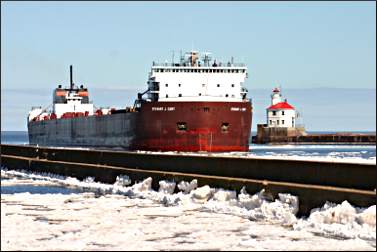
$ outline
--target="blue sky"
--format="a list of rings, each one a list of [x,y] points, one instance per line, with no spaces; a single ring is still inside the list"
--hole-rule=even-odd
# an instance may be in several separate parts
[[[136,88],[144,89],[148,71],[153,60],[170,61],[172,49],[178,54],[179,50],[187,51],[193,47],[198,50],[211,51],[216,58],[227,60],[233,55],[236,61],[243,61],[249,66],[250,78],[247,83],[248,88],[260,88],[271,87],[277,83],[287,88],[304,87],[357,87],[376,88],[376,2],[195,2],[102,2],[1,2],[1,35],[2,85],[6,87],[41,87],[52,88],[57,83],[68,83],[69,78],[68,71],[70,63],[74,65],[76,82],[87,83],[93,87]]]
[[[69,85],[69,65],[74,64],[74,83],[87,85],[92,89],[120,89],[145,90],[147,77],[152,61],[170,60],[175,49],[176,60],[180,50],[187,51],[193,48],[202,51],[210,51],[217,60],[228,60],[232,55],[237,62],[245,62],[249,69],[249,78],[246,83],[247,89],[271,89],[276,85],[281,85],[284,89],[339,88],[357,88],[376,89],[376,2],[170,2],[168,2],[1,2],[1,63],[2,129],[25,129],[25,116],[32,105],[49,105],[52,89],[58,84]],[[17,92],[9,92],[10,89],[30,89],[47,90],[48,97],[33,96],[36,92],[31,92],[27,103],[17,98]],[[376,104],[374,95],[366,97],[365,107],[358,106],[358,110],[367,111]],[[360,130],[375,129],[375,109],[373,114],[364,115],[369,125]],[[352,97],[335,97],[349,103]],[[6,120],[16,112],[18,118],[10,121]],[[106,97],[110,103],[120,97]],[[351,120],[349,128],[353,130],[356,126]],[[305,108],[305,98],[299,106]],[[12,108],[14,101],[21,103]],[[100,98],[91,96],[94,102]],[[267,94],[265,103],[270,102]],[[290,100],[298,97],[286,97]],[[258,108],[263,113],[264,108]]]

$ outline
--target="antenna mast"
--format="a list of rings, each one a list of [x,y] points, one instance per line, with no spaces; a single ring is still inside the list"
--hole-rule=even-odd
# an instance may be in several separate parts
[[[74,85],[73,80],[72,65],[70,65],[70,90],[72,90]]]

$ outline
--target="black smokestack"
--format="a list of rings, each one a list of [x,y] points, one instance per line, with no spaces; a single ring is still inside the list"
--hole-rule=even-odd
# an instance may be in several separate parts
[[[72,65],[70,65],[70,89],[72,90],[73,89],[73,85],[75,84],[73,84],[72,69]]]

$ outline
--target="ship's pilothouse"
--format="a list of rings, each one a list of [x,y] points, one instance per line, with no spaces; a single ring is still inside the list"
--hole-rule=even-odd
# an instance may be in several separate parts
[[[233,62],[233,58],[229,61],[225,63],[212,60],[211,53],[203,53],[201,59],[198,51],[191,51],[180,57],[179,63],[175,63],[173,58],[172,63],[153,63],[147,84],[149,89],[144,93],[148,93],[147,101],[205,101],[234,102],[247,101],[247,90],[244,86],[245,79],[247,78],[247,67],[243,64]]]
[[[61,118],[69,118],[73,117],[93,115],[94,109],[94,105],[89,101],[88,90],[82,84],[80,87],[76,87],[72,79],[72,66],[70,66],[70,88],[63,88],[60,84],[53,92],[53,99],[52,110],[50,107],[43,109],[40,107],[33,107],[29,113],[28,120],[43,120]]]

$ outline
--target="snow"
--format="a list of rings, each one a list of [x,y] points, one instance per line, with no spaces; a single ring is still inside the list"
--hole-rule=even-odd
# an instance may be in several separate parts
[[[313,209],[308,218],[296,218],[299,202],[296,196],[288,194],[279,194],[278,199],[272,199],[264,191],[251,195],[243,188],[240,193],[219,188],[212,188],[207,185],[198,187],[196,181],[182,181],[177,185],[170,181],[159,181],[160,188],[157,192],[151,188],[152,179],[148,178],[132,185],[128,176],[118,177],[113,185],[100,183],[89,177],[82,181],[72,178],[51,174],[9,170],[1,168],[1,188],[30,184],[41,187],[58,187],[71,188],[76,191],[68,194],[58,193],[41,194],[36,192],[8,193],[1,193],[1,250],[191,250],[195,249],[206,250],[372,250],[376,250],[376,205],[365,208],[354,207],[346,201],[340,204],[328,202],[320,208]],[[178,193],[174,193],[177,186]]]

